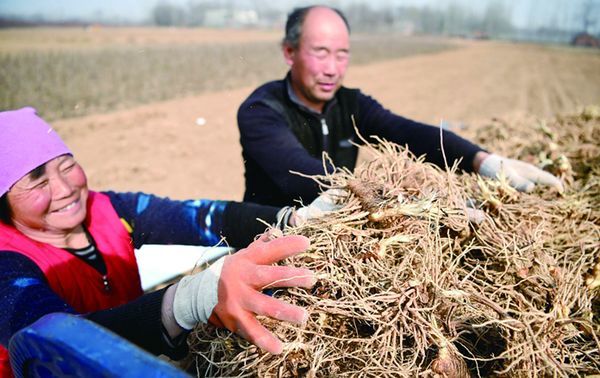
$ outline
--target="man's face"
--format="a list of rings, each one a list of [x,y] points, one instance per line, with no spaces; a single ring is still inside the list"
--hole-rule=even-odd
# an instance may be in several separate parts
[[[350,55],[349,34],[344,22],[338,14],[328,8],[314,8],[307,14],[303,24],[299,47],[295,49],[291,46],[284,46],[284,55],[288,64],[291,68],[292,87],[295,93],[306,106],[321,113],[325,103],[333,98],[337,90],[341,87],[348,64]]]

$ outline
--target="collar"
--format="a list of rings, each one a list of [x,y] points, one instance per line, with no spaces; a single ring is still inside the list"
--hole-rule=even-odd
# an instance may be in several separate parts
[[[337,97],[334,95],[333,99],[326,103],[323,108],[323,112],[318,112],[304,105],[295,93],[292,87],[291,80],[291,72],[288,72],[284,80],[287,93],[291,101],[304,111],[319,117],[327,113],[330,108],[337,103]]]

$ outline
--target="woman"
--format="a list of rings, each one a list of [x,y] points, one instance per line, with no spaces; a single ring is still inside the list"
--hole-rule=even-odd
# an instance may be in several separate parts
[[[286,286],[311,287],[315,277],[310,270],[270,265],[308,248],[308,240],[297,235],[273,240],[263,237],[233,255],[222,258],[202,272],[184,278],[178,283],[153,293],[143,294],[133,250],[146,243],[169,244],[216,245],[223,236],[232,247],[243,247],[265,228],[255,219],[260,218],[272,223],[290,218],[290,210],[240,203],[204,200],[176,201],[141,193],[96,192],[88,190],[86,175],[65,144],[46,122],[37,116],[34,108],[0,112],[0,265],[0,288],[2,295],[0,314],[0,370],[2,376],[11,375],[6,347],[12,334],[48,313],[63,312],[79,314],[102,325],[151,352],[177,359],[186,354],[185,335],[199,322],[224,326],[271,353],[281,353],[282,343],[256,320],[255,315],[266,315],[280,320],[301,323],[308,317],[305,310],[262,294],[260,290],[284,281]]]

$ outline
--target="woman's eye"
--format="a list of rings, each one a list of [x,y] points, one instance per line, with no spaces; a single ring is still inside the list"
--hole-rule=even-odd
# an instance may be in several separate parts
[[[41,189],[45,187],[48,183],[48,180],[46,179],[35,184],[32,188],[33,189]]]
[[[71,170],[75,165],[76,164],[70,164],[66,166],[61,169],[63,173],[64,172],[67,172]]]

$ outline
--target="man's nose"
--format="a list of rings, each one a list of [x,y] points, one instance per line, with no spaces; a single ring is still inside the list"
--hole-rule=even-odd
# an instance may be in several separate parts
[[[330,56],[325,60],[323,68],[324,75],[325,74],[329,76],[334,76],[337,72],[337,67],[336,60],[334,56]]]

